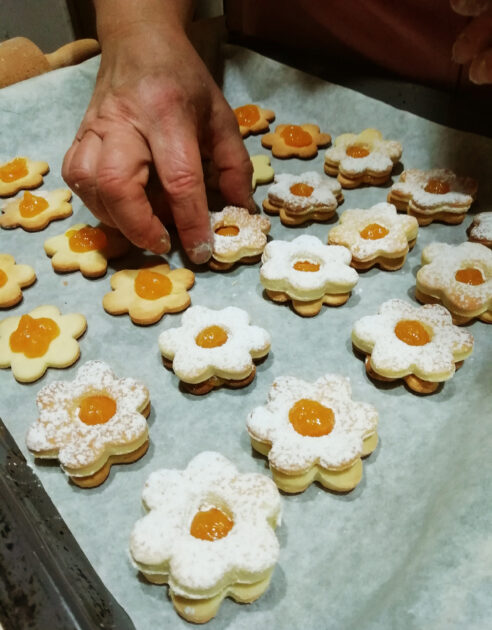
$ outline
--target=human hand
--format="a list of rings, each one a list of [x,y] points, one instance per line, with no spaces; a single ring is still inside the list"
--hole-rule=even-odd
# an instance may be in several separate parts
[[[471,81],[478,84],[492,83],[492,2],[488,0],[450,0],[451,7],[456,13],[473,18],[456,40],[453,46],[452,56],[454,61],[460,64],[470,63],[468,74]]]
[[[93,96],[75,139],[65,157],[62,173],[67,183],[102,222],[117,227],[132,243],[157,253],[166,253],[170,247],[170,238],[160,219],[167,213],[172,215],[184,248],[193,263],[203,263],[210,257],[212,239],[201,162],[202,157],[211,158],[219,172],[219,187],[227,202],[254,209],[251,193],[251,163],[239,133],[235,116],[182,30],[164,21],[138,21],[106,38],[102,45],[102,60]],[[149,173],[154,169],[162,186],[156,195],[148,192]]]

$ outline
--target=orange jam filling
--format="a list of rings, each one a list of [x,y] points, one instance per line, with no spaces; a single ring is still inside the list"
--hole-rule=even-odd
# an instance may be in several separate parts
[[[79,417],[81,421],[88,425],[95,425],[107,423],[112,418],[116,412],[117,408],[116,402],[110,397],[103,395],[94,395],[85,397],[81,400],[79,410]]]
[[[234,225],[226,226],[225,225],[219,227],[215,229],[215,234],[217,234],[221,236],[230,237],[236,236],[238,235],[240,231],[238,227]]]
[[[290,192],[295,195],[303,197],[308,197],[313,193],[314,188],[307,184],[301,182],[295,184],[290,187]]]
[[[309,261],[305,260],[306,261],[297,261],[293,266],[294,269],[299,271],[306,272],[314,272],[319,271],[320,267],[321,266],[317,263],[313,263]]]
[[[481,271],[478,269],[470,267],[458,270],[455,275],[455,279],[459,282],[470,285],[476,286],[484,283],[485,281]]]
[[[363,239],[368,240],[377,240],[385,237],[389,232],[387,228],[376,223],[371,223],[366,226],[361,232],[360,230],[360,235]]]
[[[257,106],[253,104],[248,104],[234,109],[234,113],[236,117],[238,124],[241,126],[249,127],[255,124],[260,118],[260,114],[259,110]]]
[[[296,147],[302,147],[310,145],[313,141],[311,134],[298,125],[287,125],[280,134],[284,141],[286,145]]]
[[[226,514],[217,508],[210,508],[210,509],[197,512],[194,517],[190,527],[190,534],[194,537],[202,540],[213,541],[223,538],[228,535],[234,524],[233,520]]]
[[[212,325],[204,329],[196,336],[195,341],[198,346],[205,348],[213,348],[221,346],[226,343],[228,336],[225,330],[221,327],[216,325]]]
[[[450,190],[450,185],[446,182],[442,180],[432,178],[428,180],[428,181],[424,189],[427,192],[433,194],[447,194]]]
[[[144,299],[151,300],[155,300],[170,294],[172,290],[172,282],[166,275],[146,269],[143,269],[138,272],[134,282],[134,288],[137,295]]]
[[[0,167],[0,180],[6,183],[14,182],[28,175],[28,170],[25,158],[16,158]]]
[[[28,358],[37,358],[43,356],[47,351],[52,341],[60,334],[60,330],[56,322],[50,318],[34,318],[27,314],[21,316],[17,329],[11,334],[9,339],[10,347],[13,352],[23,353]]]
[[[8,279],[8,277],[6,273],[1,269],[0,270],[0,287],[2,287],[7,283]]]
[[[105,233],[99,228],[94,228],[89,225],[78,230],[69,230],[66,234],[69,240],[69,246],[72,251],[79,253],[104,249],[107,244],[107,238]]]
[[[335,419],[333,410],[314,400],[306,399],[300,399],[293,405],[289,411],[289,420],[296,432],[304,436],[314,437],[318,437],[329,434],[333,430],[335,423]]]
[[[423,325],[418,320],[401,320],[396,325],[394,330],[397,337],[402,341],[408,345],[415,346],[421,346],[425,345],[431,341],[431,336]]]
[[[369,147],[359,144],[355,144],[347,147],[346,151],[346,155],[353,158],[362,158],[367,157],[370,153]]]
[[[36,216],[46,209],[50,205],[44,197],[32,195],[30,192],[26,191],[22,199],[19,204],[19,210],[22,217],[26,218],[30,218]]]

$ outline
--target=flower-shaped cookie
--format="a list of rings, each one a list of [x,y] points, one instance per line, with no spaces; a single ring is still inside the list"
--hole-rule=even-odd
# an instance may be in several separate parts
[[[7,229],[20,226],[27,231],[36,231],[44,229],[51,221],[68,217],[72,214],[72,207],[70,201],[72,194],[70,190],[66,189],[58,189],[53,191],[40,192],[34,195],[27,191],[20,197],[7,202],[2,209],[3,214],[0,215],[0,227]]]
[[[273,156],[280,158],[287,158],[292,157],[306,158],[316,157],[319,147],[327,146],[331,140],[330,134],[322,133],[317,125],[311,124],[296,125],[294,124],[281,124],[276,127],[274,132],[267,133],[262,137],[261,142],[264,147],[271,148]]]
[[[274,170],[271,166],[271,162],[269,156],[262,154],[254,155],[249,157],[253,167],[252,186],[253,191],[256,190],[257,185],[269,183],[274,179]]]
[[[79,369],[74,380],[70,382],[54,381],[40,390],[36,400],[39,416],[29,429],[26,438],[26,444],[37,458],[58,459],[62,468],[75,484],[84,487],[94,487],[101,484],[108,476],[111,465],[117,463],[128,463],[136,460],[144,454],[148,447],[148,431],[146,419],[150,408],[148,389],[140,382],[131,378],[117,378],[109,366],[101,361],[89,361]]]
[[[268,189],[268,196],[263,203],[263,207],[266,212],[280,215],[281,222],[286,225],[299,225],[309,220],[322,221],[332,218],[339,203],[343,202],[343,196],[340,184],[334,179],[323,177],[315,171],[309,171],[300,175],[284,174],[276,174],[275,183]]]
[[[135,324],[144,325],[150,325],[160,320],[165,313],[174,313],[182,311],[188,307],[191,301],[187,290],[193,286],[196,277],[193,272],[184,268],[171,270],[168,264],[163,263],[141,269],[127,269],[119,271],[112,275],[110,282],[113,291],[103,296],[103,307],[109,314],[116,315],[128,313]]]
[[[128,251],[130,244],[116,229],[110,228],[102,224],[96,227],[85,224],[75,224],[64,233],[47,239],[44,244],[44,248],[48,256],[52,257],[52,265],[56,272],[69,272],[79,270],[85,277],[94,278],[102,276],[107,272],[108,259],[115,258],[123,255]]]
[[[437,304],[418,307],[398,299],[392,299],[382,304],[377,315],[366,316],[356,322],[352,331],[352,341],[355,347],[366,354],[366,370],[371,377],[385,381],[403,378],[409,388],[419,393],[426,394],[435,391],[440,383],[450,379],[461,364],[471,353],[473,348],[473,335],[453,325],[450,313],[443,307]]]
[[[269,219],[258,214],[250,214],[246,208],[227,206],[220,212],[210,214],[211,230],[214,234],[212,257],[209,262],[209,267],[215,271],[223,271],[233,268],[238,262],[245,263],[254,263],[259,261],[267,240],[266,234],[270,231],[271,225]]]
[[[26,157],[17,157],[8,162],[0,164],[0,197],[7,197],[15,194],[19,191],[25,189],[32,189],[37,187],[43,183],[43,175],[49,171],[49,165],[43,161],[34,161]]]
[[[34,269],[28,265],[24,264],[16,264],[14,257],[8,254],[0,254],[0,308],[7,308],[13,306],[22,300],[22,289],[31,285],[36,281],[36,275]]]
[[[328,175],[335,176],[344,188],[355,188],[363,184],[376,185],[383,185],[389,178],[394,164],[400,159],[402,152],[402,147],[399,142],[392,140],[384,140],[379,130],[369,128],[358,134],[346,133],[336,137],[333,147],[326,150],[324,169]]]
[[[492,249],[492,211],[487,212],[482,212],[475,215],[472,222],[468,228],[467,231],[469,241],[483,244]]]
[[[203,394],[223,385],[230,387],[242,387],[248,385],[254,378],[256,370],[253,359],[260,359],[268,354],[270,347],[270,335],[262,328],[250,325],[250,319],[247,312],[239,308],[230,306],[220,310],[213,310],[203,306],[193,306],[183,314],[180,327],[163,331],[159,337],[159,347],[167,367],[171,367],[188,391],[195,394]]]
[[[394,184],[388,194],[388,201],[394,204],[398,209],[414,216],[418,219],[419,225],[424,226],[434,221],[440,221],[450,224],[458,224],[462,222],[476,195],[478,186],[477,181],[469,177],[459,177],[453,171],[446,169],[434,169],[428,170],[408,169],[401,174],[398,182]]]
[[[254,449],[268,456],[270,468],[275,482],[280,489],[286,492],[303,492],[315,479],[331,490],[346,492],[353,489],[362,479],[362,458],[368,455],[376,448],[378,440],[377,432],[378,412],[371,404],[352,401],[349,378],[334,374],[327,374],[312,383],[290,376],[276,378],[269,393],[267,405],[253,409],[247,420],[247,429]]]
[[[292,301],[292,306],[297,313],[304,316],[313,316],[318,314],[323,304],[338,306],[344,304],[348,299],[352,289],[358,281],[358,273],[350,267],[351,254],[346,247],[324,245],[316,236],[304,234],[291,241],[274,240],[267,244],[263,253],[260,271],[260,280],[269,298],[276,302]]]
[[[454,323],[460,325],[475,319],[479,319],[487,323],[492,323],[492,251],[485,246],[478,243],[464,242],[457,246],[443,243],[432,243],[423,249],[422,256],[423,267],[418,271],[416,281],[416,298],[423,303],[439,303],[444,305],[451,313]]]
[[[340,218],[340,223],[331,229],[328,235],[328,243],[335,245],[343,245],[351,251],[352,257],[351,265],[358,270],[365,270],[377,264],[384,270],[397,270],[403,266],[408,252],[415,244],[418,231],[418,222],[414,217],[398,215],[395,207],[388,203],[384,202],[375,205],[368,209],[351,209],[344,211]]]
[[[185,470],[161,469],[151,474],[144,486],[143,503],[148,513],[135,524],[131,533],[130,554],[136,566],[151,583],[169,584],[169,594],[178,613],[187,620],[196,623],[204,623],[216,615],[223,599],[228,596],[242,603],[252,602],[262,595],[268,587],[279,553],[279,544],[273,530],[281,523],[281,500],[275,484],[265,476],[257,473],[239,473],[233,463],[217,452],[203,452],[192,459]]]
[[[261,133],[269,129],[269,123],[275,119],[275,114],[272,110],[264,109],[255,104],[248,104],[235,108],[234,111],[239,127],[240,132],[243,138],[248,136],[251,132],[252,134]]]
[[[76,362],[80,354],[79,344],[76,340],[83,334],[86,328],[86,320],[83,315],[75,313],[62,315],[56,306],[45,305],[36,308],[27,314],[8,317],[0,321],[0,368],[11,367],[14,377],[21,382],[31,382],[40,378],[45,372],[48,367],[65,368]]]

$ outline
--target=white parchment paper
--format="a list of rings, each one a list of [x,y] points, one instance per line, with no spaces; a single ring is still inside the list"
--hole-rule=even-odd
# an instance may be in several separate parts
[[[98,573],[140,629],[188,627],[174,611],[165,586],[149,585],[137,575],[128,558],[128,537],[134,523],[142,514],[140,494],[148,474],[159,468],[184,468],[193,456],[204,449],[219,450],[242,470],[269,473],[263,457],[253,455],[244,424],[249,410],[264,403],[274,377],[289,374],[313,381],[325,372],[338,372],[351,378],[354,399],[371,402],[380,410],[379,447],[364,463],[364,480],[348,495],[335,495],[314,484],[302,494],[283,497],[284,521],[278,532],[282,551],[268,592],[252,605],[241,605],[227,599],[208,628],[332,629],[480,629],[488,627],[492,613],[491,420],[491,327],[479,321],[468,327],[475,337],[475,351],[452,380],[433,396],[417,397],[401,385],[377,386],[366,377],[363,363],[351,351],[350,333],[354,320],[376,312],[382,302],[395,296],[414,302],[414,285],[423,246],[433,241],[462,242],[471,217],[458,227],[435,224],[420,229],[417,243],[401,270],[393,273],[373,269],[363,274],[346,306],[323,309],[316,318],[306,319],[262,296],[258,265],[244,266],[224,275],[198,269],[191,302],[214,308],[236,305],[248,310],[253,322],[270,330],[273,347],[252,385],[239,391],[221,389],[199,398],[180,392],[177,377],[163,367],[156,340],[161,330],[179,325],[182,315],[168,315],[151,327],[135,327],[127,316],[113,317],[104,312],[101,302],[113,269],[132,265],[129,257],[110,265],[106,277],[88,281],[79,272],[57,276],[43,250],[44,241],[80,221],[96,222],[78,198],[73,198],[74,216],[36,233],[0,230],[0,250],[35,268],[39,280],[24,292],[23,302],[0,315],[22,314],[41,304],[54,304],[64,312],[83,312],[89,328],[80,342],[82,359],[68,370],[49,370],[40,381],[25,386],[16,382],[8,368],[0,371],[0,414]],[[242,49],[227,49],[223,91],[233,107],[254,101],[276,111],[276,123],[315,123],[333,135],[377,126],[385,137],[403,142],[403,168],[449,167],[479,179],[479,198],[471,212],[492,209],[491,140],[446,128],[338,86],[319,80]],[[147,455],[134,465],[113,467],[109,479],[98,489],[83,490],[71,485],[56,464],[37,465],[25,447],[25,432],[36,417],[35,396],[41,387],[55,380],[71,380],[82,363],[93,358],[107,361],[117,374],[141,378],[150,389],[152,409],[149,420],[151,444]],[[52,169],[45,179],[44,190],[62,186],[61,165],[90,97],[99,61],[92,60],[77,67],[61,70],[0,91],[0,162],[21,154],[48,161]],[[342,209],[365,208],[386,199],[387,188],[370,187],[346,192]],[[305,232],[325,240],[331,223],[286,228],[273,216],[271,236],[289,240]],[[323,151],[314,160],[271,160],[276,172],[322,171]],[[245,140],[251,154],[264,153],[258,136]],[[187,262],[177,249],[167,258],[174,267]],[[254,196],[260,205],[267,191],[261,185]]]

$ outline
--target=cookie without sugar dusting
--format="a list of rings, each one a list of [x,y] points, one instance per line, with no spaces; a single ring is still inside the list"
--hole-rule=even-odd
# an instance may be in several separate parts
[[[326,146],[330,143],[331,139],[330,135],[326,133],[321,133],[317,125],[307,123],[302,125],[288,124],[283,124],[276,126],[275,131],[264,135],[261,140],[263,146],[272,149],[273,156],[280,158],[286,158],[295,157],[307,159],[317,156],[318,148]]]
[[[224,598],[229,597],[240,603],[252,603],[267,590],[279,553],[279,544],[274,531],[281,522],[281,499],[275,484],[267,477],[258,473],[239,473],[233,463],[219,453],[207,451],[196,455],[184,470],[160,469],[151,474],[145,483],[142,498],[147,514],[136,522],[131,532],[130,553],[135,565],[149,582],[169,585],[169,595],[178,614],[188,621],[195,623],[205,623],[216,615]]]
[[[254,408],[247,420],[247,428],[253,449],[267,456],[274,481],[281,490],[288,493],[303,492],[313,481],[318,481],[325,487],[333,491],[344,492],[352,490],[362,479],[362,458],[374,451],[378,442],[377,428],[378,418],[377,410],[371,404],[352,401],[349,378],[334,374],[327,374],[312,383],[290,376],[284,376],[276,378],[268,395],[268,401],[265,406]]]
[[[260,185],[270,183],[274,177],[274,170],[271,166],[271,162],[269,156],[262,154],[258,154],[249,157],[253,167],[252,184],[253,191],[256,190],[257,185],[260,184]]]
[[[24,189],[35,189],[43,183],[43,175],[49,171],[49,165],[43,161],[34,161],[27,157],[16,157],[10,161],[0,164],[0,197],[9,197]]]
[[[36,275],[34,270],[31,266],[24,264],[16,264],[14,257],[8,254],[0,254],[0,308],[8,308],[13,306],[22,300],[22,289],[31,285],[36,281]]]
[[[55,271],[64,273],[80,270],[85,277],[94,278],[102,276],[107,272],[108,259],[120,257],[128,251],[130,244],[124,236],[117,230],[101,224],[96,227],[81,223],[73,226],[64,233],[47,239],[44,244],[45,253],[52,258],[52,265]]]
[[[207,393],[213,389],[223,386],[234,388],[244,387],[253,381],[256,371],[254,361],[265,357],[270,349],[270,334],[262,328],[250,325],[250,318],[247,312],[242,309],[230,306],[220,310],[213,310],[203,306],[192,306],[183,314],[180,327],[168,329],[160,334],[158,342],[165,366],[172,369],[188,392],[199,395]]]
[[[49,305],[45,305],[36,308],[27,314],[12,316],[0,321],[0,368],[11,367],[14,377],[20,382],[28,383],[39,379],[46,371],[48,367],[63,368],[68,367],[77,361],[80,355],[80,349],[77,340],[86,330],[86,320],[83,315],[76,313],[62,315],[57,307]]]
[[[450,312],[455,324],[460,325],[478,319],[486,323],[492,323],[492,251],[484,245],[477,243],[465,242],[458,245],[451,245],[444,243],[432,243],[424,248],[422,255],[422,266],[417,273],[416,282],[416,298],[421,302],[427,304],[443,304]]]
[[[27,191],[20,197],[7,202],[2,209],[3,214],[0,215],[0,227],[7,229],[21,227],[27,231],[36,231],[44,229],[51,221],[66,218],[72,214],[72,206],[70,202],[72,195],[71,191],[67,189],[59,189],[52,191],[39,191],[34,195]]]
[[[255,104],[247,104],[242,106],[238,107],[233,110],[239,126],[239,130],[243,138],[247,137],[251,133],[256,134],[269,130],[269,123],[275,119],[275,115],[274,111],[263,108]]]
[[[389,381],[403,379],[410,389],[421,394],[428,394],[434,392],[440,384],[450,379],[473,350],[473,336],[468,332],[459,328],[453,324],[449,311],[440,305],[426,305],[419,307],[398,299],[392,299],[382,304],[377,315],[365,316],[356,322],[352,331],[352,344],[365,355],[365,364],[368,375],[376,380]]]
[[[239,263],[251,264],[259,261],[267,240],[267,235],[271,227],[269,219],[259,214],[250,214],[246,208],[227,206],[221,212],[210,214],[211,228],[214,235],[212,257],[209,261],[209,267],[215,271],[225,271],[231,269]]]
[[[84,487],[95,487],[107,479],[112,464],[133,462],[144,454],[148,447],[148,431],[146,419],[150,409],[149,392],[141,382],[130,378],[117,378],[109,366],[101,361],[90,361],[80,367],[73,381],[55,381],[44,387],[38,392],[36,400],[39,416],[29,429],[26,438],[27,447],[38,459],[58,459],[62,469],[77,486]]]

